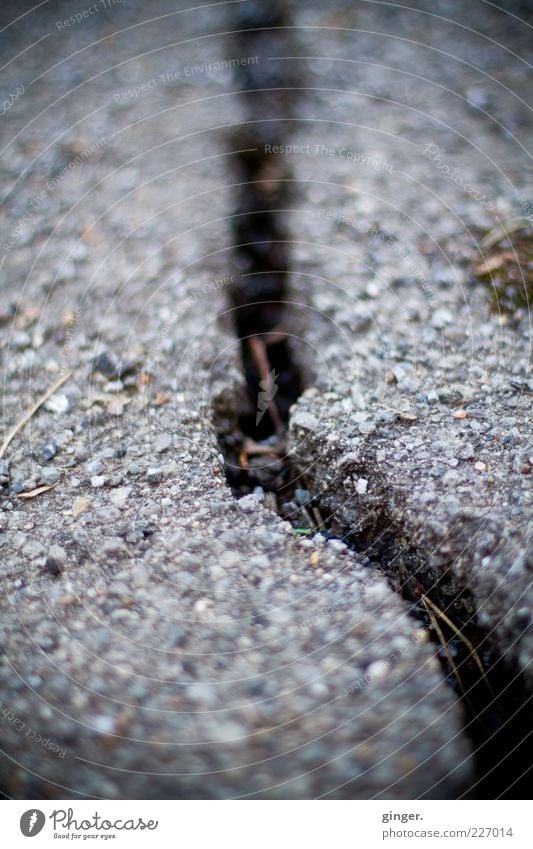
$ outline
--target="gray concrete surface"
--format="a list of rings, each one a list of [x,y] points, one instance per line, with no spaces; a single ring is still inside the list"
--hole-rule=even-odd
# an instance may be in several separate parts
[[[527,61],[532,59],[527,27],[519,30],[497,10],[486,10],[480,21],[474,4],[461,12],[461,30],[437,16],[439,11],[453,18],[462,4],[446,4],[431,17],[367,5],[346,13],[343,32],[301,31],[301,55],[335,57],[331,60],[304,60],[309,90],[291,143],[309,146],[310,154],[290,157],[302,200],[288,220],[297,249],[295,297],[306,303],[308,358],[315,360],[315,384],[303,397],[293,421],[294,453],[346,530],[393,529],[397,539],[418,550],[422,571],[431,586],[445,575],[449,597],[466,588],[473,593],[476,614],[506,657],[515,661],[531,681],[531,423],[530,318],[526,307],[513,314],[491,310],[489,292],[474,276],[473,269],[489,256],[483,232],[523,215],[523,196],[531,197],[530,108],[524,98]],[[306,412],[314,417],[311,429],[299,424]],[[317,12],[315,26],[328,24],[327,15]],[[357,492],[357,479],[368,480],[367,491]],[[413,37],[413,21],[423,28]]]
[[[228,28],[227,8],[174,15],[174,4],[151,3],[149,23],[136,3],[124,3],[59,31],[60,7],[42,8],[10,29],[6,60],[49,32],[49,36],[3,70],[5,90],[26,89],[5,114],[2,184],[7,195],[1,214],[4,296],[1,311],[4,432],[62,373],[74,373],[14,439],[3,457],[1,638],[2,790],[13,797],[286,797],[417,798],[461,795],[472,781],[470,748],[461,728],[462,715],[423,630],[383,579],[337,541],[305,540],[255,499],[234,500],[225,482],[213,421],[236,410],[242,388],[237,343],[230,330],[225,296],[231,274],[231,181],[223,127],[240,121],[234,77],[226,68],[186,73],[186,69],[232,56],[229,37],[209,35]],[[472,229],[490,226],[494,216],[478,201],[466,198],[424,152],[425,145],[438,144],[507,217],[526,188],[527,161],[511,132],[525,142],[523,70],[503,49],[427,15],[416,16],[415,34],[498,76],[498,84],[463,63],[412,44],[411,14],[366,3],[329,13],[295,3],[296,24],[392,29],[393,38],[304,28],[297,35],[304,58],[305,85],[292,135],[294,142],[358,151],[374,161],[356,164],[339,153],[290,157],[299,194],[286,220],[293,240],[294,289],[306,335],[297,346],[315,378],[292,417],[293,452],[317,487],[334,478],[333,505],[345,523],[367,526],[373,509],[394,519],[437,571],[451,564],[459,579],[471,583],[483,620],[524,669],[531,651],[524,633],[527,580],[523,462],[528,412],[521,388],[528,360],[525,318],[506,326],[489,313],[485,291],[470,283],[468,270],[477,253]],[[342,56],[408,68],[475,99],[485,91],[504,131],[467,101],[427,83],[367,65],[336,65]],[[453,419],[451,403],[465,394],[471,399],[467,419]],[[529,50],[520,25],[509,21],[514,49]],[[375,86],[371,97],[315,89]],[[487,31],[507,40],[496,12],[487,13]],[[417,421],[384,417],[393,409],[414,414]],[[396,240],[393,246],[370,234],[371,227]],[[33,498],[23,498],[44,483],[55,487]],[[416,100],[397,107],[379,98],[403,99]],[[367,494],[357,494],[358,479],[368,480]]]

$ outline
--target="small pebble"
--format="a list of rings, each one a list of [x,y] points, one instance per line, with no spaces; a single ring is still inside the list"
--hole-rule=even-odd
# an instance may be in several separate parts
[[[56,455],[57,451],[56,445],[52,442],[47,442],[42,446],[40,450],[39,455],[43,460],[47,461],[51,459]]]
[[[123,391],[124,385],[121,380],[114,380],[108,382],[104,387],[104,392],[110,393]]]
[[[97,732],[102,733],[113,733],[115,726],[115,721],[113,717],[101,715],[92,718],[92,725]]]
[[[112,352],[106,350],[92,360],[94,369],[105,375],[112,378],[121,377],[124,372],[121,369],[121,360]]]
[[[201,598],[194,604],[194,611],[197,613],[202,614],[213,608],[213,602],[208,598]]]
[[[348,547],[344,541],[336,539],[331,539],[328,543],[328,548],[340,553],[342,553],[346,551]]]
[[[116,559],[120,559],[128,554],[128,548],[120,537],[111,537],[106,540],[101,548],[101,551],[104,558]]]
[[[58,481],[60,476],[60,472],[57,468],[53,467],[42,467],[40,471],[40,480],[43,484],[48,485],[53,485]]]
[[[367,669],[367,675],[369,679],[373,680],[377,680],[382,678],[386,676],[388,672],[389,668],[387,662],[383,660],[380,660],[373,663],[371,663]]]
[[[93,459],[86,464],[86,471],[89,476],[97,475],[103,470],[104,466],[102,459]]]
[[[45,570],[54,577],[55,577],[61,574],[62,569],[66,562],[66,552],[60,545],[52,545],[48,552],[45,563]]]
[[[256,511],[259,507],[259,503],[257,498],[252,495],[247,495],[238,500],[238,504],[242,511],[246,513],[251,513]]]
[[[168,450],[172,445],[173,439],[172,434],[168,433],[163,433],[158,436],[155,442],[155,449],[156,453],[162,453]]]
[[[467,460],[472,459],[475,455],[475,451],[473,445],[470,443],[466,443],[461,446],[457,452],[458,459]]]
[[[292,423],[294,428],[301,428],[310,431],[316,431],[319,426],[319,421],[315,416],[303,410],[297,410],[293,417]]]
[[[367,492],[368,484],[368,480],[363,478],[359,478],[357,481],[356,486],[356,490],[359,495],[363,495]]]
[[[147,571],[142,565],[138,564],[133,568],[132,574],[133,585],[138,588],[146,587],[149,582],[149,576]]]
[[[62,394],[56,394],[48,399],[45,405],[46,409],[51,412],[59,415],[64,414],[68,410],[69,406],[69,401],[66,395]]]
[[[115,506],[120,507],[124,506],[131,492],[132,488],[127,486],[117,488],[112,491],[109,496],[110,500]]]
[[[454,319],[452,314],[449,310],[445,309],[437,309],[434,313],[431,320],[431,326],[437,329],[442,329],[447,325],[452,323]]]
[[[174,636],[172,642],[172,647],[181,648],[186,645],[187,641],[187,635],[185,631],[181,628],[177,628],[174,632]]]
[[[90,498],[80,496],[75,498],[71,508],[74,516],[76,517],[80,515],[84,512],[88,510],[92,502]]]

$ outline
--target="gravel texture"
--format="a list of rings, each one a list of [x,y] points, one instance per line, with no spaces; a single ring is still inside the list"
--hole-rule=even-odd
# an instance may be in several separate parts
[[[492,310],[489,294],[472,270],[488,256],[482,233],[521,215],[521,197],[531,195],[531,165],[526,146],[531,130],[530,108],[523,100],[523,66],[532,53],[526,29],[491,9],[479,21],[475,5],[446,3],[431,18],[388,8],[358,7],[345,13],[344,32],[303,31],[300,35],[302,56],[335,56],[332,62],[305,60],[309,91],[300,107],[302,123],[290,143],[310,146],[311,155],[293,155],[290,162],[300,190],[300,204],[287,220],[292,237],[303,242],[297,247],[295,293],[307,304],[306,355],[316,363],[313,385],[301,400],[293,419],[294,454],[346,532],[392,534],[418,552],[420,572],[431,586],[440,580],[449,599],[466,588],[472,592],[476,614],[504,655],[530,677],[533,643],[531,570],[531,391],[529,313],[519,308],[513,315]],[[460,10],[462,30],[438,17],[439,11],[455,18]],[[318,9],[314,26],[328,25],[328,15]],[[422,25],[413,47],[412,22]],[[368,30],[391,33],[387,38],[367,35]],[[352,65],[355,53],[365,63]],[[483,106],[472,104],[472,91]],[[408,69],[415,60],[415,80]]]
[[[73,13],[69,4],[45,6],[10,27],[5,61],[49,34],[3,70],[5,91],[25,90],[4,114],[1,342],[5,434],[57,379],[66,378],[9,445],[0,461],[1,508],[0,713],[3,722],[0,785],[15,798],[310,798],[380,798],[457,797],[472,781],[470,749],[461,727],[462,714],[424,631],[378,573],[337,540],[303,538],[253,496],[235,500],[226,483],[215,428],[238,412],[244,389],[225,296],[232,277],[230,218],[233,206],[226,129],[240,120],[237,79],[231,68],[185,70],[232,57],[231,21],[224,6],[189,12],[158,0],[147,11],[125,1],[66,27],[56,25]],[[521,62],[488,40],[490,33],[526,56],[531,49],[521,24],[490,9],[483,20],[462,10],[462,29],[425,14],[415,14],[363,3],[334,10],[294,3],[295,25],[358,28],[390,35],[301,29],[298,47],[301,65],[306,85],[290,135],[294,142],[356,151],[370,158],[357,164],[339,153],[288,156],[298,194],[286,218],[296,273],[292,283],[305,333],[294,345],[313,379],[292,417],[293,454],[342,520],[366,533],[393,521],[437,576],[445,569],[472,588],[481,619],[524,669],[531,652],[525,631],[528,564],[526,548],[528,436],[526,315],[503,319],[489,312],[487,293],[469,277],[479,252],[478,235],[497,215],[459,191],[423,150],[433,143],[491,200],[500,216],[510,216],[527,185],[525,86]],[[454,16],[460,3],[432,4],[431,11]],[[487,38],[467,31],[471,25],[484,27]],[[410,68],[404,76],[377,65]]]

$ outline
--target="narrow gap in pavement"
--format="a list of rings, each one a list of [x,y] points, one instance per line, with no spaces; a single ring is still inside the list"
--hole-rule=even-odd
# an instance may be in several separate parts
[[[428,586],[417,551],[397,542],[404,537],[401,527],[392,533],[389,518],[383,510],[383,528],[375,529],[373,539],[353,534],[324,504],[325,493],[313,494],[312,483],[293,464],[287,453],[287,429],[290,409],[305,388],[304,372],[291,345],[291,332],[296,332],[297,322],[287,301],[289,268],[288,243],[284,236],[283,211],[288,204],[284,158],[265,152],[265,145],[281,145],[287,134],[291,106],[286,77],[280,81],[265,61],[238,69],[249,128],[233,134],[230,142],[235,154],[238,189],[234,217],[234,257],[236,272],[230,298],[234,329],[240,343],[247,398],[231,429],[219,429],[219,442],[225,458],[225,474],[235,497],[253,495],[293,524],[296,533],[307,534],[321,533],[341,539],[366,559],[370,568],[379,569],[388,579],[393,589],[407,601],[411,615],[427,628],[447,682],[454,690],[464,711],[464,733],[469,737],[476,760],[476,782],[468,794],[468,798],[498,798],[511,786],[509,798],[518,798],[526,789],[529,748],[528,700],[521,675],[497,652],[488,632],[478,625],[472,593],[452,587],[450,574],[444,573]],[[254,3],[243,11],[237,28],[250,28],[239,36],[243,54],[273,55],[269,51],[293,36],[282,28],[286,15],[275,6],[264,9]]]
[[[398,542],[406,536],[401,528],[394,529],[390,521],[385,520],[386,533],[376,533],[376,542],[365,548],[367,553],[387,577],[393,589],[407,601],[411,615],[423,624],[434,645],[447,683],[452,687],[462,706],[464,719],[464,730],[470,741],[476,761],[475,783],[465,797],[473,799],[518,798],[530,789],[530,726],[531,702],[522,675],[517,667],[500,653],[490,632],[479,625],[473,593],[466,587],[459,588],[449,570],[444,570],[436,577],[429,578],[418,551]],[[351,536],[348,529],[345,539],[356,551],[361,549],[361,542]]]
[[[287,174],[284,158],[272,152],[289,131],[293,92],[288,78],[278,63],[269,61],[269,57],[292,50],[292,30],[288,27],[287,13],[282,4],[274,2],[270,4],[250,3],[235,7],[237,55],[257,57],[257,61],[240,64],[237,82],[246,122],[231,136],[229,143],[234,153],[236,191],[233,223],[235,274],[229,297],[234,327],[240,343],[243,369],[247,390],[247,401],[232,431],[219,434],[228,482],[236,496],[254,494],[304,532],[309,532],[325,522],[308,499],[305,479],[294,470],[287,453],[286,433],[290,409],[305,388],[304,373],[297,362],[290,333],[295,323],[287,300],[288,272],[288,248],[283,225],[283,211],[287,205]]]
[[[287,303],[288,256],[278,211],[286,204],[286,183],[282,180],[283,166],[272,155],[262,153],[262,138],[237,139],[240,148],[246,147],[247,153],[236,155],[237,176],[240,185],[234,218],[234,254],[236,270],[230,296],[234,329],[240,344],[243,370],[247,391],[247,402],[235,424],[233,432],[219,435],[226,462],[227,477],[235,496],[255,494],[269,506],[307,531],[317,526],[311,507],[304,502],[305,484],[288,459],[286,433],[290,409],[304,389],[304,379],[291,346],[291,307]]]

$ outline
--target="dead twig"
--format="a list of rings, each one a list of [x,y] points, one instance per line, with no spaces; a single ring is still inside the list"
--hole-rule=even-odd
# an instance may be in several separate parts
[[[265,346],[269,347],[273,345],[277,344],[288,339],[288,334],[284,331],[279,329],[275,329],[269,333],[264,334],[262,337]]]
[[[263,445],[251,439],[246,439],[243,446],[243,450],[249,455],[270,455],[279,459],[283,453],[283,447],[280,445]]]
[[[246,471],[249,469],[248,456],[247,452],[245,450],[241,450],[238,455],[238,461],[239,465],[242,469]]]
[[[243,444],[238,454],[238,462],[240,467],[245,470],[249,470],[249,457],[256,456],[267,456],[271,457],[275,460],[280,458],[283,452],[282,446],[276,446],[262,445],[251,439],[246,439]]]
[[[0,447],[0,458],[2,457],[13,439],[25,426],[39,409],[71,376],[73,372],[70,371],[59,378],[33,405],[11,430]]]

